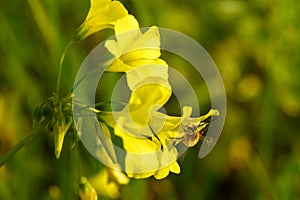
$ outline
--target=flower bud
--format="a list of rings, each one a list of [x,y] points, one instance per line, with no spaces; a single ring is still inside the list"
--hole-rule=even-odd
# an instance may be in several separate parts
[[[81,200],[97,200],[98,198],[97,194],[95,190],[87,180],[85,177],[82,177],[79,182],[78,189],[78,193],[80,197]]]
[[[54,130],[54,136],[55,154],[56,158],[59,159],[61,154],[61,152],[63,145],[64,138],[70,127],[72,123],[72,120],[68,120],[70,121],[66,124],[65,120],[62,120],[60,124],[58,121],[55,125]]]

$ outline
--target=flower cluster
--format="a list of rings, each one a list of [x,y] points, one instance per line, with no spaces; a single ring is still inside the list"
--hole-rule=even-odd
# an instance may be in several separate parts
[[[113,55],[113,59],[109,61],[106,71],[113,72],[121,72],[126,73],[126,80],[131,93],[129,101],[125,107],[121,111],[115,112],[99,111],[98,113],[102,129],[110,135],[108,127],[114,129],[114,134],[122,139],[123,147],[126,151],[125,162],[125,171],[128,176],[134,178],[146,178],[152,176],[158,179],[164,178],[171,172],[176,173],[180,173],[180,167],[177,162],[179,154],[176,144],[184,137],[185,132],[181,124],[192,123],[196,126],[203,120],[203,117],[191,119],[190,116],[192,112],[191,107],[185,106],[181,117],[169,116],[158,111],[170,99],[172,92],[172,88],[169,82],[168,65],[164,60],[160,58],[161,54],[160,45],[160,36],[159,29],[154,26],[150,27],[147,31],[142,32],[137,21],[134,16],[130,15],[121,3],[117,1],[105,0],[91,0],[91,8],[85,20],[76,32],[76,38],[83,39],[98,31],[107,28],[113,28],[115,32],[115,39],[105,41],[105,48]],[[211,110],[204,118],[219,114],[217,110]],[[202,131],[197,128],[196,131]]]
[[[109,0],[90,0],[90,9],[85,20],[75,32],[75,40],[82,40],[99,31],[111,27],[115,33],[114,39],[106,40],[104,46],[113,58],[104,63],[107,72],[125,73],[127,85],[131,93],[129,100],[121,110],[115,111],[101,111],[78,102],[78,108],[87,111],[83,116],[90,116],[91,112],[97,115],[92,115],[92,122],[83,117],[78,120],[72,119],[73,111],[77,109],[73,100],[77,98],[74,91],[63,98],[59,98],[60,74],[59,72],[57,92],[35,109],[34,116],[35,127],[47,127],[49,132],[54,136],[55,155],[57,159],[60,158],[65,135],[73,136],[73,147],[82,135],[81,130],[75,131],[78,126],[88,130],[92,136],[87,138],[92,144],[96,139],[100,148],[98,156],[107,158],[117,169],[106,168],[89,181],[80,175],[78,186],[78,194],[81,199],[97,199],[97,192],[113,198],[119,197],[118,187],[129,182],[129,177],[141,179],[153,176],[157,179],[163,179],[171,172],[178,174],[181,170],[177,160],[186,149],[195,145],[204,137],[210,122],[204,121],[213,116],[219,116],[218,110],[211,109],[207,114],[196,118],[191,118],[192,108],[188,106],[182,107],[182,116],[170,116],[159,111],[168,101],[172,94],[172,87],[169,81],[169,71],[167,62],[161,58],[161,38],[159,30],[155,25],[145,31],[141,29],[138,22],[134,16],[130,14],[120,2]],[[112,142],[115,137],[121,138],[122,146],[125,153],[121,159],[117,154]],[[98,125],[105,134],[99,134],[99,129],[93,125]],[[62,55],[60,69],[61,73],[62,63],[66,50]],[[100,137],[100,142],[94,137]],[[101,139],[106,141],[101,144]],[[125,172],[126,176],[121,170]]]
[[[34,126],[42,125],[48,128],[48,130],[54,137],[55,155],[57,159],[60,158],[61,153],[65,136],[70,130],[73,124],[72,114],[71,93],[62,99],[58,99],[57,94],[52,94],[54,95],[47,99],[39,106],[34,110]]]

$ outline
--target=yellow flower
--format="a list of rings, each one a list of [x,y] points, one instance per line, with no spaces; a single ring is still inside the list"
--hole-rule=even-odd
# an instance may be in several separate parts
[[[176,173],[180,173],[180,168],[176,160],[178,156],[177,149],[173,146],[168,145],[172,139],[178,136],[179,129],[181,122],[186,120],[192,112],[190,107],[184,107],[182,117],[169,116],[156,111],[150,112],[151,122],[149,126],[140,126],[135,123],[122,111],[118,114],[114,114],[117,121],[113,124],[114,118],[113,113],[107,112],[101,112],[100,117],[110,126],[114,127],[115,134],[121,138],[123,142],[123,147],[126,151],[125,164],[125,170],[128,176],[134,178],[146,178],[152,176],[158,179],[164,178],[171,172]],[[157,130],[157,138],[150,128],[151,126],[153,130]]]
[[[103,29],[108,28],[113,28],[116,21],[121,18],[128,14],[128,12],[125,8],[121,3],[117,1],[105,0],[90,0],[90,9],[87,16],[85,20],[81,25],[76,31],[75,34],[78,39],[82,40],[91,35]]]
[[[115,134],[121,138],[123,142],[123,147],[126,151],[125,164],[125,171],[129,177],[136,178],[145,178],[153,176],[157,179],[165,178],[170,172],[176,173],[180,173],[180,167],[176,161],[178,157],[183,151],[179,152],[175,145],[182,141],[185,133],[182,129],[181,125],[187,123],[198,124],[202,121],[212,116],[216,116],[219,114],[217,110],[212,109],[205,115],[195,118],[190,118],[193,108],[185,106],[183,109],[183,113],[181,117],[167,115],[154,110],[150,112],[151,122],[147,125],[139,125],[133,122],[127,114],[127,118],[124,110],[119,113],[103,112],[99,113],[101,119],[105,121],[110,126],[114,128]],[[155,131],[153,134],[152,130]]]
[[[95,175],[90,179],[95,189],[99,195],[107,197],[111,199],[115,199],[120,197],[120,185],[126,185],[129,183],[129,179],[126,175],[119,171],[109,168],[105,168]]]
[[[159,180],[167,176],[169,172],[180,173],[180,168],[176,160],[181,152],[178,152],[174,140],[179,137],[183,138],[184,134],[181,124],[186,121],[189,123],[196,122],[199,124],[203,118],[190,119],[192,109],[189,107],[183,107],[183,116],[179,117],[168,116],[157,111],[169,100],[172,90],[168,80],[168,66],[166,62],[158,57],[161,57],[160,46],[160,36],[158,28],[154,26],[143,32],[139,29],[139,25],[134,16],[128,14],[123,17],[116,20],[114,28],[115,32],[115,39],[107,40],[105,46],[109,52],[113,55],[113,59],[107,62],[106,71],[115,72],[125,72],[129,89],[132,91],[128,105],[118,112],[98,112],[102,126],[108,125],[114,129],[114,134],[122,139],[123,147],[126,152],[125,159],[125,171],[129,177],[138,178],[145,178],[153,176]],[[108,136],[110,130],[102,127]]]
[[[157,27],[153,26],[143,34],[139,28],[139,25],[136,19],[131,15],[127,15],[116,22],[115,26],[115,30],[116,40],[108,40],[105,42],[105,46],[108,50],[114,57],[114,59],[106,70],[112,72],[127,72],[127,80],[129,88],[132,90],[134,89],[136,84],[147,77],[153,76],[160,77],[166,80],[168,79],[168,70],[167,65],[165,61],[159,58],[161,54],[160,51],[160,35]]]
[[[97,200],[98,198],[97,194],[95,190],[87,180],[85,177],[82,177],[79,182],[78,189],[78,193],[80,197],[81,200]]]
[[[145,178],[149,177],[153,175],[158,179],[165,178],[169,173],[169,171],[176,173],[180,173],[180,167],[176,161],[178,153],[174,147],[170,150],[167,148],[161,149],[161,144],[159,140],[152,134],[151,138],[145,137],[141,137],[143,132],[138,135],[134,136],[131,134],[135,134],[136,126],[131,127],[123,121],[121,121],[125,119],[120,117],[114,130],[116,135],[122,138],[123,143],[123,147],[126,151],[125,164],[125,170],[128,176],[134,178]],[[148,129],[148,133],[144,133],[150,135],[150,131],[148,126],[143,128],[146,130]]]

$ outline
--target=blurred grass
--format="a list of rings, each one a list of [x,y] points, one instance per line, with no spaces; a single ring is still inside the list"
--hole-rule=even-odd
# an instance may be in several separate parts
[[[155,25],[180,31],[199,41],[215,61],[223,77],[227,93],[228,109],[224,130],[216,146],[208,156],[200,160],[197,156],[199,146],[191,149],[186,155],[182,163],[182,172],[179,176],[171,174],[166,180],[158,181],[152,178],[145,180],[132,180],[130,184],[121,188],[121,199],[249,199],[296,199],[300,197],[300,181],[299,177],[300,145],[299,129],[300,109],[300,50],[300,25],[299,18],[300,6],[296,0],[276,1],[257,0],[253,1],[199,1],[123,0],[124,5],[139,21],[142,26]],[[55,90],[60,55],[76,28],[83,20],[88,10],[89,1],[42,1],[36,0],[20,1],[0,1],[0,4],[0,148],[0,157],[4,154],[32,129],[32,109]],[[47,133],[41,131],[41,137],[20,152],[0,170],[0,199],[64,199],[75,199],[76,175],[76,168],[73,155],[69,150],[70,142],[66,141],[61,160],[54,160],[53,143]],[[72,86],[76,72],[82,60],[91,49],[112,32],[100,32],[83,42],[75,44],[67,53],[62,76],[62,93],[66,93]],[[82,168],[87,176],[91,176],[102,168],[82,148]],[[209,109],[209,99],[205,98],[200,102]],[[185,67],[184,61],[169,61]],[[199,91],[204,86],[199,82]]]

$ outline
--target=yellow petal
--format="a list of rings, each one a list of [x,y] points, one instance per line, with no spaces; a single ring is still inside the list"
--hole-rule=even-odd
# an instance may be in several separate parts
[[[106,163],[109,163],[110,166],[114,166],[117,162],[116,153],[115,153],[113,145],[110,139],[110,132],[107,126],[103,123],[99,123],[98,119],[96,117],[92,116],[93,117],[82,117],[77,119],[76,122],[76,127],[78,127],[78,134],[82,141],[86,144],[96,144],[89,149],[91,150],[93,154],[97,156],[98,159],[101,158],[101,160],[105,160]],[[100,127],[102,129],[105,134],[104,134],[100,131]],[[91,116],[91,114],[87,114],[87,116]]]
[[[178,129],[182,121],[184,121],[187,119],[189,119],[192,113],[192,107],[188,106],[184,106],[183,109],[182,116],[173,116],[167,115],[163,113],[157,112],[151,113],[151,122],[150,126],[155,128],[155,125],[160,123],[162,121],[164,122],[164,126],[159,130],[163,132],[168,131],[174,131],[178,132]],[[174,135],[170,137],[175,137]]]
[[[127,185],[129,183],[129,179],[125,174],[118,170],[110,168],[107,168],[108,174],[110,178],[111,179],[115,181],[117,183],[123,185]]]
[[[102,170],[92,177],[90,179],[91,184],[92,184],[99,195],[107,197],[111,199],[116,199],[120,197],[120,187],[118,183],[114,181],[109,181],[109,174],[108,170],[104,169],[102,169]]]
[[[115,27],[115,33],[118,41],[123,39],[118,38],[119,35],[124,32],[134,30],[139,29],[139,25],[138,22],[133,15],[125,15],[124,17],[118,20],[117,21]],[[137,35],[133,34],[131,35],[134,37],[130,39],[132,39]],[[136,32],[131,32],[134,33],[138,33]],[[128,35],[127,33],[126,36]],[[129,39],[128,37],[127,39]]]
[[[115,134],[121,138],[123,143],[123,147],[126,152],[125,163],[125,168],[126,172],[129,177],[138,178],[146,178],[152,176],[159,167],[159,163],[155,152],[160,150],[160,145],[159,141],[152,141],[144,137],[136,137],[131,134],[128,134],[128,132],[124,132],[122,128],[126,125],[121,116],[116,125],[115,130]]]
[[[142,60],[131,61],[133,62],[128,62],[128,66],[131,66],[132,68],[129,72],[128,70],[126,75],[128,86],[130,90],[134,90],[134,89],[138,83],[142,83],[145,79],[152,77],[160,77],[162,80],[158,82],[164,81],[168,82],[168,76],[169,78],[168,72],[168,68],[167,64],[164,60],[158,59],[152,60],[140,59]]]
[[[140,34],[139,37],[135,37],[134,39],[135,40],[130,43],[132,45],[128,46],[131,47],[123,51],[122,59],[126,61],[135,61],[137,57],[140,59],[156,59],[161,55],[160,50],[160,36],[158,28],[155,26],[153,26],[143,34]]]
[[[105,44],[105,47],[110,53],[116,57],[116,59],[114,59],[114,63],[117,58],[118,60],[118,57],[122,55],[122,48],[119,47],[119,43],[115,40],[106,40],[104,46]],[[107,71],[110,71],[108,67]]]
[[[121,138],[122,138],[123,143],[123,147],[127,152],[135,154],[142,153],[152,153],[160,149],[160,143],[157,141],[152,141],[142,136],[143,132],[138,133],[134,133],[135,130],[129,130],[131,129],[124,130],[123,127],[125,127],[125,126],[122,121],[123,120],[119,120],[115,128],[115,134]],[[131,127],[134,128],[134,127],[135,126]]]
[[[125,63],[122,59],[118,58],[116,58],[109,67],[106,68],[106,71],[113,72],[125,72],[129,71],[134,67],[132,66],[131,66]]]
[[[170,169],[170,171],[174,173],[179,174],[181,170],[180,171],[180,167],[178,163],[177,162],[173,162],[175,163],[171,164]]]
[[[137,33],[130,41],[127,37],[124,43],[128,45],[128,47],[123,49],[123,53],[122,54],[121,59],[127,62],[135,61],[141,59],[156,59],[161,55],[160,50],[160,35],[157,27],[154,26],[144,33],[145,34]],[[128,34],[132,32],[133,31],[124,33],[124,36]],[[123,35],[122,33],[120,36]],[[120,41],[119,38],[118,41]]]
[[[174,147],[169,147],[172,149],[166,148],[164,148],[164,150],[160,152],[157,153],[157,157],[159,161],[160,165],[160,168],[155,172],[154,177],[158,179],[160,179],[164,178],[168,175],[171,170],[172,167],[172,171],[174,167],[172,166],[177,164],[177,154],[178,156],[177,149]],[[177,172],[177,171],[178,170],[174,171]],[[180,172],[180,167],[179,170]]]
[[[158,169],[159,165],[159,164],[156,157],[154,153],[151,154],[145,154],[141,156],[137,156],[133,154],[127,154],[125,160],[125,169],[128,176],[134,178],[140,179],[143,178],[147,178],[155,174],[156,169]]]
[[[157,179],[162,179],[166,177],[167,175],[168,177],[169,171],[169,167],[164,167],[166,168],[163,168],[159,170],[154,173],[154,177]]]
[[[105,42],[105,46],[110,53],[114,55],[115,59],[110,66],[106,69],[107,71],[122,72],[126,72],[133,68],[141,65],[142,64],[147,64],[147,60],[155,60],[159,58],[160,54],[160,35],[157,27],[152,27],[142,35],[141,30],[140,32],[138,23],[134,17],[130,15],[126,15],[125,17],[117,21],[115,28],[116,40],[109,40]],[[130,67],[125,67],[122,65],[129,65]],[[145,61],[139,61],[143,59]]]
[[[137,39],[139,39],[142,35],[139,29],[139,25],[136,19],[131,15],[125,15],[124,17],[116,21],[115,28],[115,34],[116,40],[108,40],[105,42],[105,46],[108,50],[110,52],[117,58],[121,57],[124,54],[133,50],[132,48]],[[111,42],[114,41],[116,42]]]
[[[202,121],[212,116],[219,116],[219,111],[215,109],[211,109],[208,113],[204,115],[199,117],[199,120]]]
[[[142,173],[133,173],[127,172],[128,177],[138,179],[142,179],[152,177],[150,176],[154,175],[154,172]]]
[[[178,174],[180,173],[180,167],[176,161],[172,163],[166,167],[163,168],[158,170],[154,173],[154,177],[157,179],[162,179],[168,176],[169,172],[172,172]]]
[[[135,90],[133,90],[129,103],[129,111],[131,119],[136,123],[141,125],[145,125],[149,124],[150,120],[150,111],[157,110],[165,104],[171,96],[172,92],[168,83],[168,82],[158,77],[150,77],[141,82],[141,86],[137,85]]]
[[[76,37],[80,39],[80,40],[84,39],[92,34],[97,32],[105,28],[113,28],[113,27],[117,20],[123,17],[129,13],[121,3],[117,1],[105,0],[91,0],[90,3],[90,9],[87,16],[85,20],[81,25],[76,31],[75,33]]]

